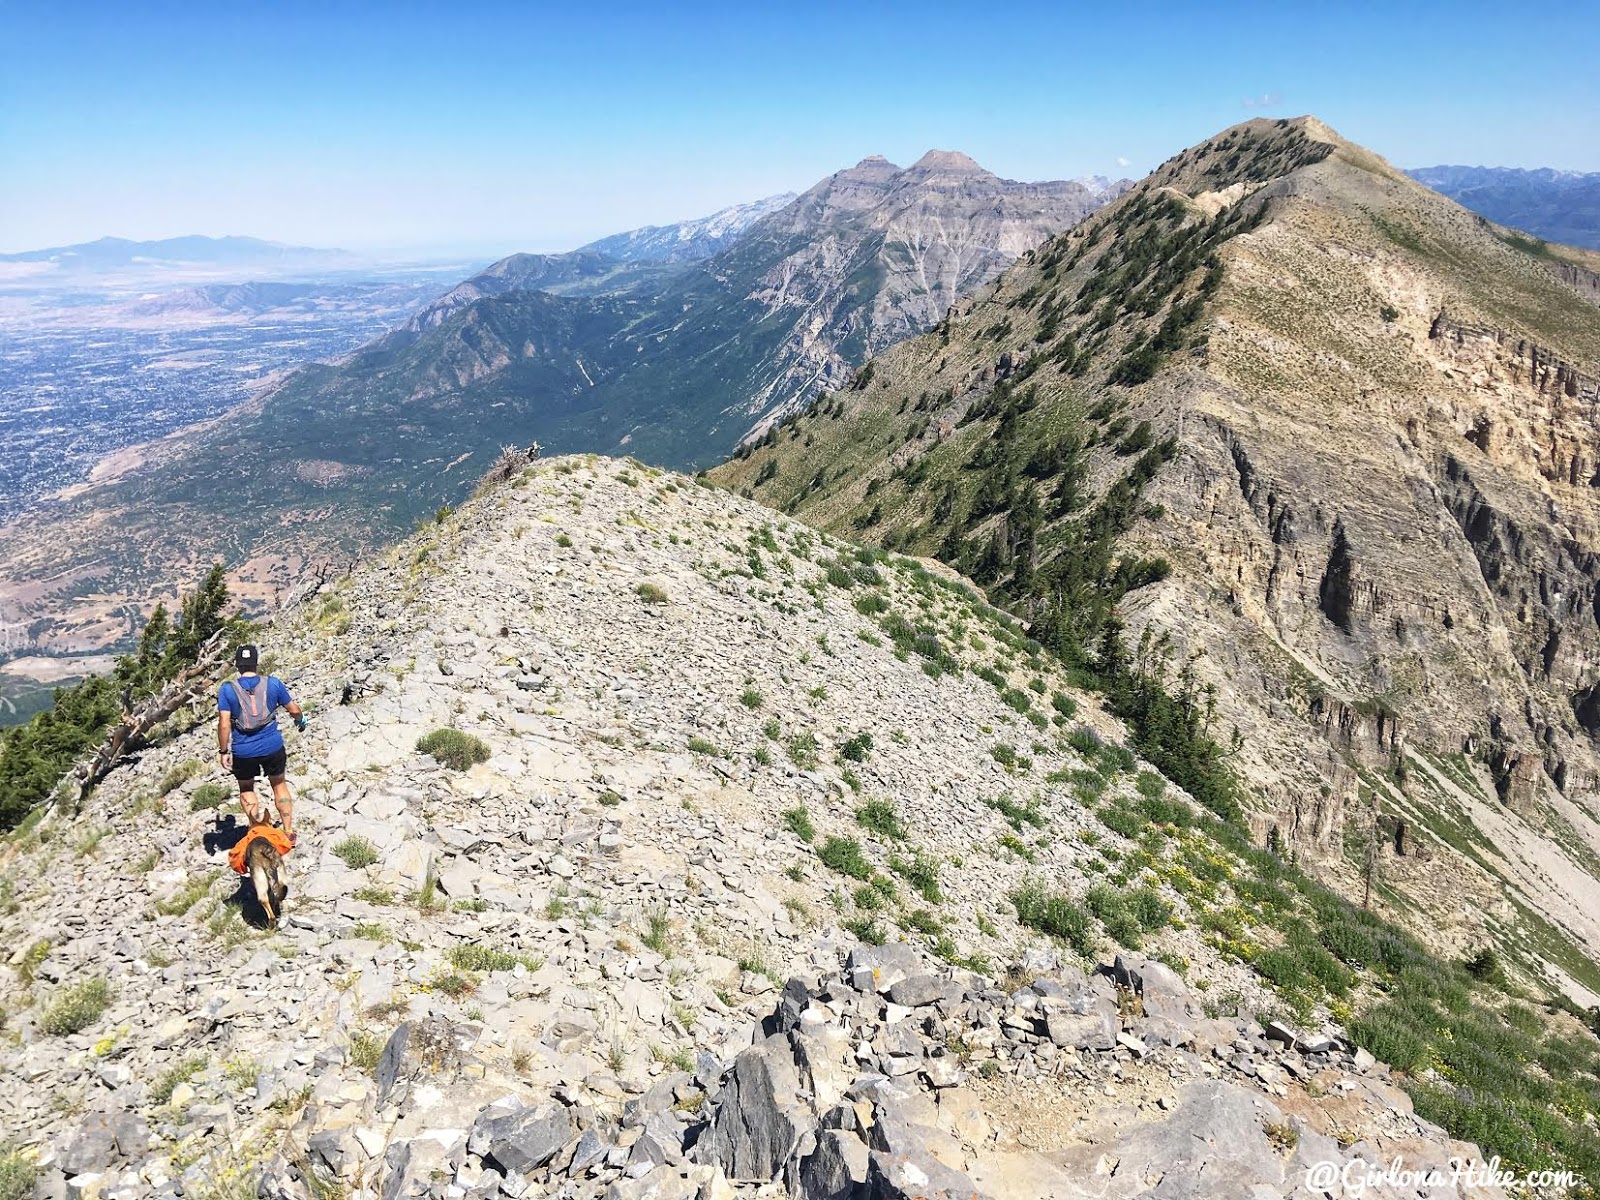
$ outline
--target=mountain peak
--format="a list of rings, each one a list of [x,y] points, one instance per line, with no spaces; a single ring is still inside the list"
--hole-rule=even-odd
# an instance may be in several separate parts
[[[985,172],[984,168],[969,156],[961,152],[930,149],[912,165],[911,170],[936,171]]]

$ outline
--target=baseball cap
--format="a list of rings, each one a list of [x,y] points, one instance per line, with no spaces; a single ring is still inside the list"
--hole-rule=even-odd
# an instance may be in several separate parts
[[[235,653],[234,662],[236,669],[241,673],[257,672],[259,664],[259,655],[258,648],[253,644],[245,644],[238,647]]]

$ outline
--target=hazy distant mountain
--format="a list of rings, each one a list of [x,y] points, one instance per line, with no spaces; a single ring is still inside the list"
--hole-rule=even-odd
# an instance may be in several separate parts
[[[54,263],[74,272],[96,272],[169,265],[251,268],[261,266],[320,263],[330,265],[350,261],[353,257],[343,250],[292,246],[249,237],[231,236],[216,238],[196,235],[149,241],[138,241],[108,236],[92,242],[0,255],[0,262],[27,263]]]
[[[417,303],[428,295],[429,284],[421,280],[327,284],[281,281],[256,281],[202,285],[147,297],[118,307],[117,314],[126,318],[177,319],[246,320],[270,314],[286,317],[330,311],[371,311],[385,307],[400,308]]]
[[[697,261],[711,256],[733,242],[758,220],[784,207],[795,199],[795,193],[785,193],[749,203],[733,205],[703,218],[658,226],[648,226],[600,239],[585,246],[581,250],[598,252],[625,262],[649,262],[672,263]]]
[[[1553,170],[1443,165],[1413,169],[1406,173],[1414,179],[1497,223],[1511,226],[1547,240],[1600,250],[1600,174]]]
[[[690,262],[626,261],[592,248],[561,255],[512,255],[460,284],[400,327],[337,362],[309,364],[228,420],[149,448],[138,466],[66,496],[0,537],[0,581],[23,581],[49,570],[53,594],[28,608],[28,618],[80,625],[75,594],[145,599],[176,562],[222,558],[258,564],[264,578],[320,549],[380,544],[465,491],[505,443],[538,440],[550,450],[622,451],[657,463],[694,464],[720,460],[752,426],[848,383],[856,363],[899,338],[930,328],[955,304],[1046,238],[1075,224],[1127,184],[1101,189],[1079,182],[1025,183],[1001,179],[961,155],[934,151],[907,169],[875,156],[830,177],[733,236],[725,231],[744,217],[711,218],[702,233],[733,238],[712,257]],[[233,297],[191,297],[209,305]]]

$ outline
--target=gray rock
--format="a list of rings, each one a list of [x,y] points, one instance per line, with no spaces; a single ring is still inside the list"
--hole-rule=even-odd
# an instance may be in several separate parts
[[[922,959],[913,946],[903,943],[889,943],[881,946],[859,945],[851,951],[847,964],[852,982],[861,990],[872,990],[882,994],[896,983],[914,974],[924,973],[925,967]]]
[[[868,1178],[870,1153],[867,1147],[855,1133],[837,1129],[824,1129],[818,1132],[816,1148],[799,1163],[789,1187],[790,1192],[806,1200],[851,1200]]]
[[[488,1147],[484,1160],[506,1173],[514,1171],[524,1175],[544,1166],[576,1136],[577,1130],[570,1111],[560,1103],[549,1102],[506,1116],[494,1118],[483,1131],[487,1135]]]
[[[911,975],[892,984],[888,990],[889,997],[894,1003],[914,1008],[933,1004],[944,996],[946,985],[944,981],[932,974]]]
[[[391,1035],[380,1057],[375,1074],[379,1101],[385,1104],[399,1087],[417,1079],[432,1076],[448,1081],[463,1065],[464,1059],[459,1042],[459,1032],[453,1024],[441,1019],[431,1018],[420,1022],[403,1022]]]
[[[570,1176],[580,1175],[602,1160],[612,1145],[594,1129],[587,1129],[580,1135],[571,1159],[566,1168],[567,1172]]]
[[[383,1158],[386,1170],[383,1182],[382,1200],[411,1200],[429,1195],[436,1174],[449,1178],[450,1172],[445,1148],[434,1138],[417,1138],[391,1145]]]
[[[817,1120],[811,1107],[799,1098],[799,1079],[787,1040],[776,1035],[739,1053],[720,1093],[712,1122],[695,1148],[699,1161],[719,1164],[730,1180],[764,1182],[778,1175],[803,1135],[814,1129]]]
[[[981,1200],[976,1186],[966,1175],[947,1166],[925,1153],[896,1154],[887,1151],[873,1150],[869,1158],[869,1178],[867,1196],[872,1200]]]
[[[136,1112],[121,1111],[90,1114],[62,1144],[56,1163],[57,1168],[69,1177],[87,1173],[107,1171],[122,1160],[141,1162],[148,1152],[151,1134],[148,1124]]]
[[[1299,1041],[1300,1035],[1290,1027],[1278,1020],[1269,1020],[1264,1029],[1265,1035],[1268,1041],[1276,1041],[1292,1047]]]
[[[1052,1043],[1059,1047],[1102,1051],[1112,1049],[1116,1044],[1118,1032],[1115,1022],[1108,1013],[1099,1010],[1083,1014],[1064,1012],[1050,1013],[1046,1020],[1048,1035]]]

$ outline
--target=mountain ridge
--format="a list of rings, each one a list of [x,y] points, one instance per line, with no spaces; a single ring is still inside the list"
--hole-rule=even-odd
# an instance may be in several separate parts
[[[1441,165],[1411,169],[1406,174],[1494,221],[1551,241],[1600,251],[1600,172],[1566,171],[1548,168],[1530,169]]]
[[[419,1200],[435,1188],[560,1190],[579,1200],[859,1196],[911,1200],[936,1179],[950,1196],[1084,1200],[1111,1172],[1229,1180],[1262,1197],[1296,1195],[1315,1162],[1479,1160],[1500,1147],[1456,1141],[1435,1123],[1438,1100],[1466,1088],[1428,1085],[1417,1049],[1380,1066],[1367,1047],[1406,1049],[1354,1011],[1401,982],[1418,1004],[1447,989],[1474,1015],[1491,989],[1215,822],[1120,743],[1125,731],[1005,616],[946,568],[856,546],[679,475],[593,456],[511,464],[455,512],[281,612],[262,638],[311,720],[290,742],[299,834],[284,919],[269,931],[222,863],[237,836],[230,789],[210,778],[211,713],[186,709],[76,807],[65,798],[0,843],[0,933],[16,948],[0,979],[11,1038],[0,1045],[0,1129],[25,1150],[1,1156],[9,1181],[154,1194],[209,1182],[301,1200],[335,1186]],[[1228,959],[1213,925],[1281,921],[1285,904],[1315,932],[1290,946],[1342,992],[1307,992]],[[1541,1064],[1594,1067],[1566,1013],[1538,1037],[1517,1009],[1519,1044]],[[1363,937],[1392,957],[1345,968],[1318,938],[1349,955]],[[1482,1041],[1492,1026],[1462,1023],[1457,1043]]]
[[[911,175],[881,160],[831,176],[788,205],[752,222],[732,244],[700,262],[622,262],[599,251],[511,256],[457,286],[398,329],[334,364],[308,366],[226,420],[195,434],[191,446],[163,445],[142,466],[63,497],[28,525],[9,532],[0,598],[5,617],[63,637],[109,629],[95,600],[81,606],[70,594],[89,586],[100,596],[130,586],[140,596],[219,551],[214,524],[199,512],[212,489],[251,512],[279,514],[247,530],[230,523],[224,550],[253,596],[270,597],[312,558],[338,559],[453,502],[467,479],[509,440],[542,442],[553,450],[603,447],[681,464],[713,462],[766,414],[846,379],[852,359],[936,321],[960,291],[988,279],[1025,246],[1077,220],[1099,200],[1085,185],[1068,183],[1038,188],[968,174],[959,184]],[[54,561],[42,596],[28,580]],[[45,613],[64,598],[68,614]]]
[[[1596,256],[1553,246],[1540,251],[1436,195],[1313,119],[1248,122],[1173,157],[1127,196],[1025,258],[931,333],[874,359],[853,388],[776,429],[712,477],[825,527],[950,560],[1029,616],[1034,635],[1094,671],[1156,672],[1225,746],[1232,725],[1243,737],[1225,759],[1255,794],[1250,818],[1259,838],[1273,831],[1357,893],[1363,885],[1362,825],[1391,847],[1379,856],[1391,904],[1466,938],[1488,937],[1550,986],[1590,1004],[1599,987],[1600,928],[1588,916],[1600,831],[1583,801],[1596,787],[1595,733],[1580,721],[1600,666],[1600,644],[1591,610],[1600,511],[1589,483],[1600,332],[1582,277]]]
[[[215,237],[203,235],[185,235],[177,237],[144,241],[108,236],[89,242],[0,255],[0,262],[20,263],[50,262],[96,270],[140,264],[151,265],[158,263],[235,265],[286,259],[335,261],[353,257],[345,250],[298,246],[238,235]]]

